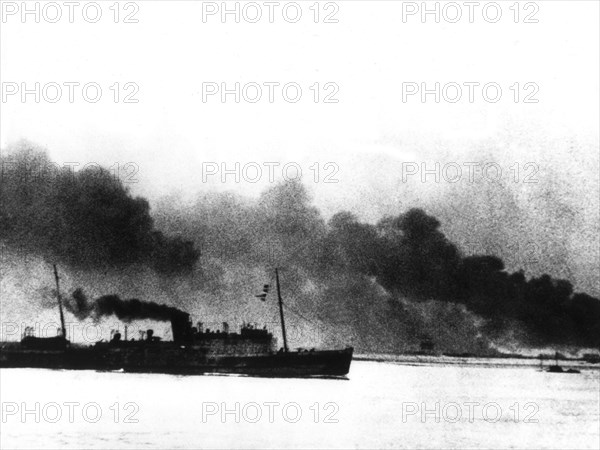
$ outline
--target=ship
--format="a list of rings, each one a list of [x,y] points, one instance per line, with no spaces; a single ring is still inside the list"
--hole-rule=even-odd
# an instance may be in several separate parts
[[[563,369],[558,363],[559,353],[555,351],[555,364],[548,367],[547,372],[552,373],[581,373],[580,370],[574,368],[570,368],[566,370]]]
[[[54,272],[61,327],[56,337],[36,337],[30,327],[26,328],[20,342],[0,342],[0,368],[14,368],[21,367],[61,369],[183,374],[231,374],[264,377],[344,377],[349,373],[353,352],[353,347],[332,350],[304,349],[289,350],[278,269],[274,269],[283,343],[283,347],[277,348],[277,340],[269,330],[250,324],[243,324],[238,332],[230,332],[227,323],[223,322],[222,330],[203,329],[202,322],[193,327],[189,314],[181,310],[171,316],[172,341],[165,341],[154,335],[153,329],[147,330],[139,340],[127,339],[125,326],[125,337],[114,331],[109,341],[99,341],[92,345],[83,345],[70,342],[67,337],[57,269],[55,264]]]

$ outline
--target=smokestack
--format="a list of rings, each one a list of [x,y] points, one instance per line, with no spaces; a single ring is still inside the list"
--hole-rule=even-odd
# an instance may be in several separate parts
[[[171,320],[173,339],[176,342],[189,342],[192,338],[192,330],[190,318],[189,314],[184,312],[180,312],[172,315]]]

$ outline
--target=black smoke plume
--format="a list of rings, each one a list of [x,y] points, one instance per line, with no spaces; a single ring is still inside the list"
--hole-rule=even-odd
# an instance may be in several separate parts
[[[21,143],[18,147],[0,158],[2,172],[0,182],[0,240],[11,247],[20,249],[23,253],[40,255],[74,268],[98,269],[136,264],[148,265],[162,273],[171,274],[191,271],[200,254],[190,241],[169,237],[155,229],[148,202],[144,198],[133,197],[121,181],[108,171],[99,167],[76,171],[52,163],[44,153],[33,148],[28,143]]]
[[[443,234],[439,220],[420,209],[414,208],[396,216],[383,218],[375,224],[364,223],[348,212],[337,213],[327,223],[311,204],[305,189],[298,181],[270,187],[255,203],[231,194],[213,194],[200,197],[195,205],[182,207],[171,201],[159,207],[157,222],[162,228],[189,236],[202,246],[208,260],[225,272],[233,265],[271,267],[276,264],[287,269],[288,292],[299,292],[313,285],[312,304],[306,297],[298,300],[315,311],[314,315],[329,324],[344,325],[358,334],[357,340],[364,343],[380,332],[382,337],[373,347],[390,344],[399,345],[404,338],[415,340],[435,334],[442,336],[454,335],[460,342],[453,343],[453,349],[480,341],[500,341],[509,334],[518,336],[519,345],[528,346],[565,345],[587,347],[600,345],[600,300],[583,293],[575,293],[570,282],[545,275],[528,279],[522,271],[509,273],[501,259],[492,255],[466,255]],[[466,325],[471,314],[482,319],[474,329]],[[444,302],[454,309],[447,309],[430,302]],[[463,336],[464,329],[471,329],[470,337]]]
[[[335,267],[344,266],[358,273],[375,276],[379,283],[387,289],[414,300],[421,301],[432,299],[464,304],[469,310],[487,320],[485,328],[489,337],[497,336],[513,323],[518,323],[528,331],[528,344],[564,344],[596,347],[600,345],[600,300],[583,293],[574,293],[572,284],[568,280],[554,279],[548,275],[527,280],[523,272],[508,273],[501,259],[492,255],[463,256],[457,247],[446,239],[437,220],[420,209],[413,209],[396,217],[383,219],[376,225],[363,224],[345,212],[332,217],[329,232],[324,240],[328,250],[324,266]]]
[[[600,346],[600,300],[585,293],[575,293],[571,282],[546,275],[527,277],[523,271],[509,272],[502,259],[494,255],[466,255],[443,234],[440,221],[423,209],[414,209],[367,224],[348,212],[339,212],[326,222],[300,182],[281,183],[266,190],[257,200],[226,193],[200,195],[194,205],[183,204],[173,197],[159,204],[151,216],[147,200],[132,197],[122,185],[103,169],[78,172],[50,171],[31,178],[32,161],[49,162],[44,155],[27,148],[2,160],[12,162],[0,185],[0,240],[9,248],[17,246],[25,253],[57,258],[71,266],[75,285],[94,284],[94,293],[118,292],[129,297],[162,299],[215,321],[233,317],[243,321],[256,309],[255,290],[266,282],[274,267],[280,267],[285,302],[325,330],[341,336],[340,342],[355,344],[359,351],[399,352],[419,345],[420,340],[434,340],[437,350],[483,352],[490,343],[514,339],[522,346],[568,345],[578,347]],[[168,321],[176,309],[154,303],[127,301],[108,295],[90,303],[76,291],[69,308],[77,317],[92,317],[113,314],[123,320],[142,318]],[[179,272],[180,278],[166,277],[154,283],[155,274],[130,267],[141,264],[165,273]],[[103,271],[105,267],[125,267],[121,279]],[[197,263],[199,247],[203,250],[202,267]],[[248,295],[254,303],[244,303]]]
[[[90,302],[87,298],[82,289],[78,288],[73,293],[71,299],[67,299],[65,303],[66,308],[80,320],[92,317],[95,321],[105,316],[114,316],[123,321],[128,322],[138,319],[140,320],[147,319],[159,321],[171,321],[183,318],[186,319],[189,315],[185,312],[177,308],[163,304],[135,299],[124,300],[115,295],[110,295],[102,296]]]

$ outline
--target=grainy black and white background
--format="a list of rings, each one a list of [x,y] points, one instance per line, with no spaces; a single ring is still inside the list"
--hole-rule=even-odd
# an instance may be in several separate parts
[[[275,266],[281,269],[285,299],[298,314],[288,317],[291,347],[355,347],[355,357],[347,380],[281,379],[0,369],[1,448],[599,448],[599,365],[592,363],[600,348],[599,3],[595,1],[334,1],[220,2],[151,0],[51,2],[2,0],[0,28],[0,159],[0,297],[1,341],[18,341],[27,325],[42,335],[55,335],[57,322],[51,266],[61,267],[69,339],[80,344],[109,338],[118,321],[112,315],[90,318],[77,308],[77,297],[95,298],[108,294],[154,301],[185,309],[204,323],[258,322],[280,335],[277,305],[254,298]],[[551,374],[540,369],[539,355],[553,358],[557,351],[579,374]],[[129,324],[133,333],[151,327],[166,340],[171,338],[168,323],[140,320]]]

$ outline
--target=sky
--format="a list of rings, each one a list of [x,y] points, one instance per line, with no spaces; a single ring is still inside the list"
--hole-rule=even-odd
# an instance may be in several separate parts
[[[154,206],[168,194],[189,201],[205,191],[228,191],[255,197],[273,182],[267,169],[273,166],[274,182],[302,170],[303,179],[326,218],[345,208],[370,223],[418,205],[440,218],[445,232],[466,251],[498,252],[513,270],[524,266],[530,275],[546,272],[571,279],[578,288],[600,295],[597,274],[599,263],[599,59],[598,1],[583,1],[502,2],[479,2],[470,22],[466,3],[428,2],[430,8],[440,7],[439,24],[431,14],[421,17],[421,2],[359,1],[312,2],[278,2],[270,24],[268,4],[240,2],[240,22],[232,14],[220,17],[221,2],[171,1],[100,2],[97,7],[81,1],[70,24],[68,7],[62,2],[30,2],[40,6],[39,24],[32,13],[22,18],[21,2],[3,2],[0,36],[2,96],[0,124],[0,146],[5,149],[22,138],[45,148],[56,163],[99,164],[115,169],[134,194],[148,197]],[[81,87],[89,82],[101,87],[102,97],[95,103],[85,99]],[[302,96],[295,104],[285,99],[281,87],[289,82],[301,88]],[[240,82],[240,102],[233,96],[207,95],[208,89],[224,87],[232,90]],[[440,102],[432,93],[423,97],[413,89],[433,89],[439,83]],[[40,83],[40,102],[31,94],[21,97],[22,88],[34,89]],[[262,98],[253,104],[257,84],[262,90]],[[73,103],[68,100],[68,82],[73,83]],[[53,104],[57,87],[61,86],[62,98]],[[263,16],[255,23],[249,23],[259,9]],[[273,103],[265,83],[273,83]],[[92,24],[97,8],[103,16]],[[498,86],[502,97],[492,103]],[[297,8],[303,15],[292,24]],[[463,95],[454,103],[458,85]],[[50,23],[59,11],[63,16],[55,23]],[[468,85],[473,86],[473,102],[469,98]],[[497,7],[503,14],[494,24]],[[223,168],[235,171],[223,178]],[[452,24],[458,10],[463,16]]]

